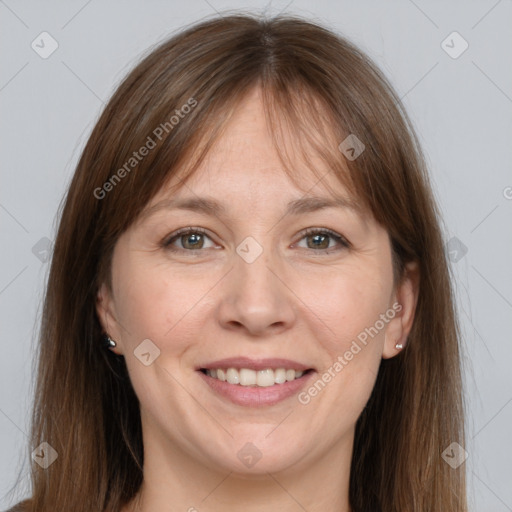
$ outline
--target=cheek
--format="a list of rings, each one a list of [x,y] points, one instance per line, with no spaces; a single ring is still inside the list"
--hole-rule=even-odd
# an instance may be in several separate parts
[[[317,323],[323,330],[316,337],[317,346],[324,355],[323,364],[317,376],[298,398],[306,413],[310,411],[310,431],[324,432],[321,444],[327,448],[338,440],[341,433],[350,432],[365,406],[373,389],[380,365],[387,323],[382,320],[382,315],[386,315],[391,284],[386,281],[379,285],[375,277],[369,278],[359,275],[350,277],[345,274],[337,280],[333,280],[323,294],[315,294],[316,310],[322,321]]]
[[[392,290],[392,279],[388,271],[377,266],[361,268],[355,266],[332,272],[329,276],[323,275],[309,275],[307,279],[297,283],[297,295],[303,299],[303,314],[305,318],[309,318],[311,323],[315,323],[319,341],[333,359],[350,348],[351,342],[359,337],[364,341],[364,333],[373,327],[379,319],[381,314],[386,312]],[[377,326],[379,332],[371,338],[381,338],[386,328],[379,322]]]
[[[360,414],[372,391],[380,364],[387,325],[394,315],[390,315],[388,309],[393,283],[389,269],[375,265],[362,268],[354,266],[347,270],[334,273],[328,280],[323,278],[316,281],[326,283],[320,288],[312,288],[313,277],[308,278],[308,287],[301,291],[304,295],[309,288],[307,307],[303,313],[315,327],[317,345],[324,355],[322,368],[312,386],[305,390],[301,403],[315,403],[318,410],[325,410],[318,417],[331,416],[331,411],[341,411],[343,419],[337,416],[332,426],[336,431],[343,426],[336,421],[340,421],[347,428]]]
[[[184,370],[179,366],[183,364],[185,352],[193,349],[201,340],[200,333],[204,332],[201,322],[206,321],[209,304],[206,296],[216,280],[209,281],[203,274],[194,278],[194,273],[183,273],[178,277],[175,269],[171,270],[167,267],[132,261],[130,265],[118,265],[118,293],[117,310],[126,334],[122,341],[125,346],[126,361],[131,381],[143,407],[150,409],[156,417],[172,403],[175,410],[178,402],[187,403],[186,396],[182,396],[183,390],[173,376]],[[141,352],[138,348],[147,339],[151,340],[159,350],[155,363],[146,366],[130,354]],[[169,425],[176,421],[168,418]]]
[[[200,321],[205,318],[204,311],[208,306],[208,293],[215,284],[215,279],[206,277],[204,272],[196,272],[185,269],[178,275],[176,269],[170,269],[161,264],[133,261],[129,264],[120,265],[118,277],[119,286],[117,311],[120,319],[128,334],[128,344],[135,345],[148,338],[155,342],[164,355],[181,353],[190,343],[191,330],[197,330]]]

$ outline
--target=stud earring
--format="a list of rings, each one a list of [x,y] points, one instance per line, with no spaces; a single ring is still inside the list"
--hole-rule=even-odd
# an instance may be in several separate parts
[[[103,342],[105,348],[109,348],[107,349],[113,348],[117,346],[117,343],[113,340],[112,340],[108,334],[105,334]]]
[[[398,342],[395,346],[395,347],[397,350],[401,350],[403,348],[403,344],[398,344]]]

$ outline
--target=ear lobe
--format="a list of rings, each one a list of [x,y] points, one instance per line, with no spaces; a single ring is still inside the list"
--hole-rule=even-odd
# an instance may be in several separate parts
[[[385,359],[393,357],[406,348],[407,342],[407,338],[411,330],[414,321],[419,292],[419,285],[420,279],[419,266],[417,262],[411,262],[406,265],[403,277],[400,283],[397,287],[393,304],[398,303],[402,308],[394,308],[397,312],[396,316],[389,322],[386,332],[386,337],[382,357]]]

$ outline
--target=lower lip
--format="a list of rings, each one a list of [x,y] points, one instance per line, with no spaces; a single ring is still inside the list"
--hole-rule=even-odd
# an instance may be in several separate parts
[[[237,405],[253,407],[274,405],[298,393],[300,389],[304,387],[311,377],[315,372],[311,371],[299,378],[280,384],[276,384],[267,387],[247,386],[235,385],[209,376],[198,370],[198,372],[203,379],[214,391]]]

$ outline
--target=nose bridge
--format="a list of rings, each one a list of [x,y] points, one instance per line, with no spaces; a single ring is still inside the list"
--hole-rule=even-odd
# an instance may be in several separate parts
[[[276,282],[276,276],[271,272],[270,268],[275,267],[280,267],[276,257],[276,250],[272,246],[272,237],[268,236],[264,237],[260,235],[259,240],[249,235],[237,246],[236,251],[238,257],[235,261],[235,269],[237,294],[241,300],[246,296],[253,300],[264,299],[268,303],[272,303],[277,294],[283,294]]]
[[[255,237],[249,236],[237,246],[233,269],[229,276],[230,281],[227,293],[223,299],[221,321],[226,325],[242,327],[253,334],[262,333],[267,329],[286,328],[294,321],[294,311],[291,295],[283,282],[284,278],[278,274],[283,273],[283,265],[280,264],[278,251],[270,245],[272,237],[261,237],[259,242]]]
[[[271,272],[269,268],[279,266],[274,249],[271,245],[271,237],[261,238],[259,243],[252,235],[245,239],[237,246],[236,250],[238,258],[235,262],[235,271],[238,275],[240,279],[240,285],[242,285],[250,290],[258,291],[258,293],[268,293],[276,290],[271,290],[274,286],[275,275]]]

